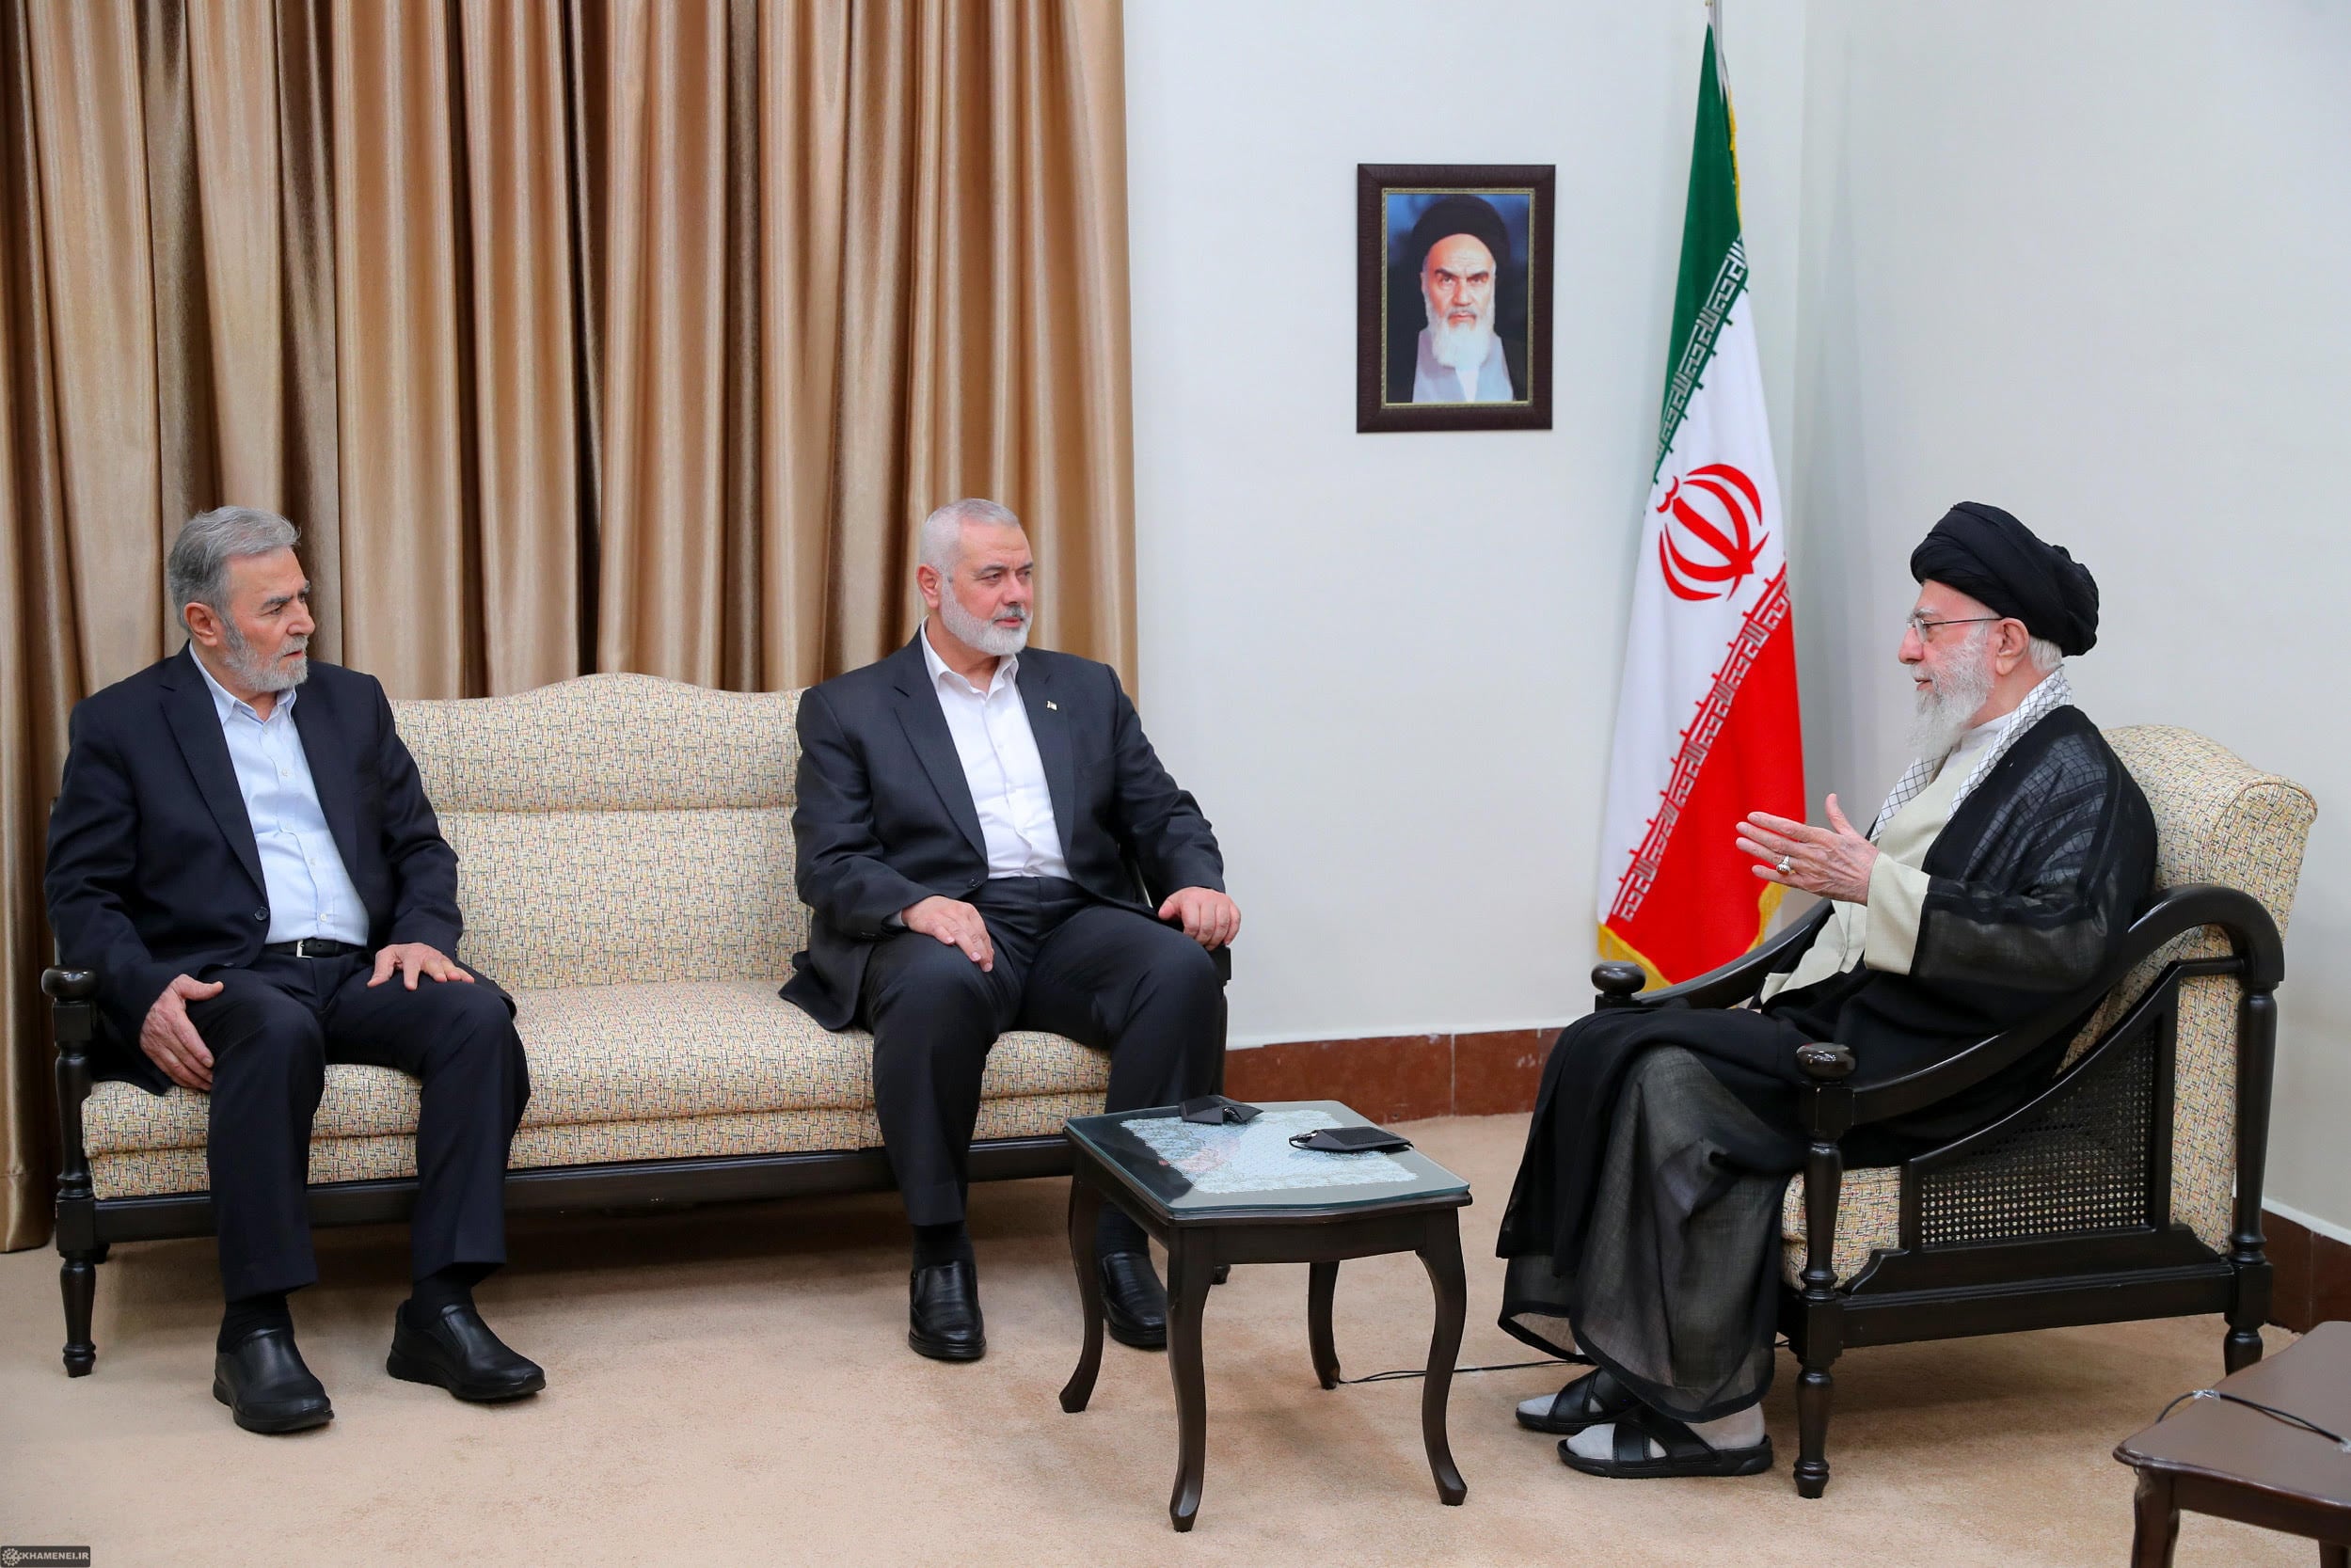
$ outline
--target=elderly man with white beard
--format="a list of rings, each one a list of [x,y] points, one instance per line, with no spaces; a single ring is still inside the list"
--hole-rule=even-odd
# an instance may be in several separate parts
[[[2152,893],[2156,844],[2146,799],[2087,716],[2074,706],[2061,661],[2094,645],[2099,595],[2088,570],[1997,507],[1956,505],[1911,558],[1919,589],[1898,652],[1917,690],[1916,754],[1865,835],[1828,797],[1823,828],[1755,813],[1739,830],[1758,878],[1833,900],[1833,914],[1789,969],[1768,976],[1745,1009],[1606,1009],[1567,1028],[1551,1053],[1497,1252],[1508,1259],[1501,1326],[1534,1345],[1589,1358],[1594,1370],[1517,1409],[1520,1425],[1559,1435],[1564,1464],[1609,1478],[1754,1474],[1772,1463],[1759,1406],[1772,1370],[1782,1196],[1806,1148],[1795,1113],[1799,1045],[1831,1039],[1852,1049],[1857,1088],[1909,1075],[2020,1022],[2103,969]],[[2061,1066],[2063,1035],[1972,1090],[1906,1117],[1856,1130],[1841,1143],[1849,1166],[1887,1165],[1995,1121],[2045,1087]]]
[[[1019,518],[996,502],[972,497],[939,507],[919,528],[915,578],[927,617],[898,653],[806,690],[798,708],[797,887],[814,917],[784,994],[827,1029],[870,1028],[876,1117],[913,1233],[907,1341],[917,1354],[945,1361],[977,1360],[987,1348],[966,1210],[970,1155],[991,1047],[1009,1029],[1050,1030],[1109,1053],[1108,1112],[1176,1104],[1214,1087],[1224,1049],[1223,950],[1240,928],[1240,911],[1223,890],[1223,859],[1207,818],[1161,765],[1114,670],[1100,662],[1029,645],[1036,564]],[[1098,1271],[1110,1335],[1136,1348],[1165,1348],[1168,1301],[1136,1223],[1108,1205],[1097,1229]]]
[[[1496,281],[1511,254],[1506,226],[1493,205],[1474,196],[1450,195],[1433,203],[1415,224],[1408,250],[1419,259],[1420,286],[1428,324],[1419,336],[1411,396],[1415,404],[1515,401],[1523,377],[1514,375],[1504,344],[1495,330]]]
[[[334,1415],[327,1393],[298,1353],[288,1297],[318,1278],[306,1198],[310,1136],[329,1062],[389,1067],[419,1081],[410,1295],[396,1310],[386,1370],[475,1402],[518,1399],[545,1386],[544,1370],[504,1345],[481,1319],[472,1291],[505,1259],[503,1196],[511,1139],[529,1097],[529,1068],[506,993],[461,960],[457,863],[375,678],[310,657],[310,588],[289,520],[255,507],[227,506],[188,519],[167,556],[165,589],[189,637],[179,652],[84,699],[72,711],[70,750],[51,818],[45,888],[61,963],[95,973],[102,1018],[96,1076],[202,1095],[209,1189],[225,1302],[212,1390],[242,1429],[276,1434],[319,1426]]]

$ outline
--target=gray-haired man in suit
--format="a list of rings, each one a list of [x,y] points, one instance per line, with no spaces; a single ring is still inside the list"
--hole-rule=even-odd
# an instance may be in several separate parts
[[[916,579],[929,614],[913,640],[893,656],[809,689],[799,709],[798,890],[815,912],[810,941],[783,993],[831,1030],[861,1023],[873,1032],[876,1110],[914,1235],[909,1342],[921,1354],[976,1360],[986,1349],[965,1211],[966,1166],[989,1046],[1008,1028],[1046,1029],[1112,1052],[1107,1110],[1170,1104],[1211,1088],[1223,1047],[1222,974],[1212,956],[1240,927],[1210,824],[1160,765],[1113,670],[1095,661],[1025,646],[1033,603],[1034,559],[1017,517],[991,500],[962,499],[939,508],[921,526]],[[1098,1239],[1108,1326],[1123,1343],[1164,1346],[1166,1297],[1135,1222],[1106,1208]],[[1150,905],[1133,879],[1136,865],[1162,901]]]

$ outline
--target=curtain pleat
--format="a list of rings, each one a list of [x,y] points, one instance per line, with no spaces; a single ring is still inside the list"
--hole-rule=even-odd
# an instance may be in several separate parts
[[[720,455],[725,428],[727,9],[723,0],[606,0],[606,101],[592,108],[606,128],[608,194],[603,242],[603,457],[598,667],[637,670],[705,685],[718,684],[724,476]]]
[[[0,0],[0,596],[14,613],[0,633],[0,1163],[7,1174],[0,1247],[43,1240],[54,1168],[51,1046],[36,978],[49,953],[38,882],[71,704],[179,645],[160,580],[163,548],[188,514],[233,500],[285,512],[302,530],[322,656],[373,673],[397,696],[512,692],[595,670],[632,670],[739,690],[799,687],[885,655],[913,630],[912,530],[927,510],[958,495],[991,495],[1027,521],[1042,571],[1039,641],[1134,670],[1121,40],[1115,0]]]
[[[40,886],[46,812],[62,758],[65,718],[70,703],[86,689],[75,634],[78,609],[59,589],[73,580],[64,531],[66,485],[58,418],[36,120],[36,67],[28,17],[22,8],[0,11],[0,600],[13,610],[0,626],[0,974],[8,988],[0,1001],[0,1246],[24,1247],[46,1239],[56,1153],[52,1065],[46,1006],[32,986],[48,956]]]
[[[158,413],[158,339],[149,221],[139,13],[129,4],[28,5],[34,148],[39,187],[39,225],[20,244],[47,279],[49,348],[69,561],[65,578],[40,585],[47,602],[24,607],[33,613],[70,613],[77,644],[76,689],[94,690],[150,663],[165,650],[160,472],[166,449]]]
[[[497,692],[523,689],[579,674],[579,442],[574,287],[567,173],[566,39],[560,11],[552,6],[514,6],[506,0],[470,0],[463,8],[469,227],[472,237],[473,425],[486,685]]]
[[[205,354],[189,368],[207,416],[195,439],[206,450],[190,457],[191,494],[166,499],[166,527],[216,493],[275,511],[288,511],[284,455],[287,449],[282,268],[278,106],[276,92],[255,89],[275,81],[278,23],[271,0],[214,0],[189,8],[185,31],[189,91],[185,161],[171,182],[195,205],[194,223],[183,213],[175,219],[200,245],[199,266],[188,279],[187,314],[206,329]],[[167,238],[163,203],[150,199],[159,259]],[[150,109],[151,190],[155,182],[154,134],[158,117]]]
[[[278,185],[277,194],[281,337],[276,345],[280,370],[283,511],[303,530],[302,554],[313,581],[314,646],[322,657],[342,662],[343,653],[342,511],[332,128],[328,99],[329,63],[326,16],[302,0],[277,0],[275,55]],[[243,91],[262,98],[259,83],[246,82]]]
[[[756,609],[764,634],[756,685],[772,689],[805,684],[821,672],[848,666],[834,633],[830,579],[839,555],[834,523],[836,429],[844,346],[842,292],[846,196],[851,13],[848,7],[811,5],[766,14],[758,41],[757,363],[759,476],[757,523],[762,546]]]
[[[482,626],[468,614],[469,522],[465,380],[471,322],[459,313],[459,202],[450,11],[442,0],[336,0],[331,14],[334,246],[337,254],[337,327],[343,651],[347,663],[378,675],[389,689],[417,696],[452,697],[480,689]]]

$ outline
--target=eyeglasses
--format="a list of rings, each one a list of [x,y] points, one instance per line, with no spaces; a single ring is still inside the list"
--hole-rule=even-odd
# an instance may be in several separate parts
[[[1917,612],[1914,612],[1904,620],[1906,627],[1918,635],[1922,642],[1929,641],[1932,629],[1948,625],[1996,622],[2007,618],[1995,615],[1978,617],[1933,620],[1927,619]]]

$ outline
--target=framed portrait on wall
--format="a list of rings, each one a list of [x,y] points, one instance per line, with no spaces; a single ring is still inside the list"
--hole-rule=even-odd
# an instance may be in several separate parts
[[[1555,166],[1358,165],[1358,432],[1551,428],[1551,274]]]

